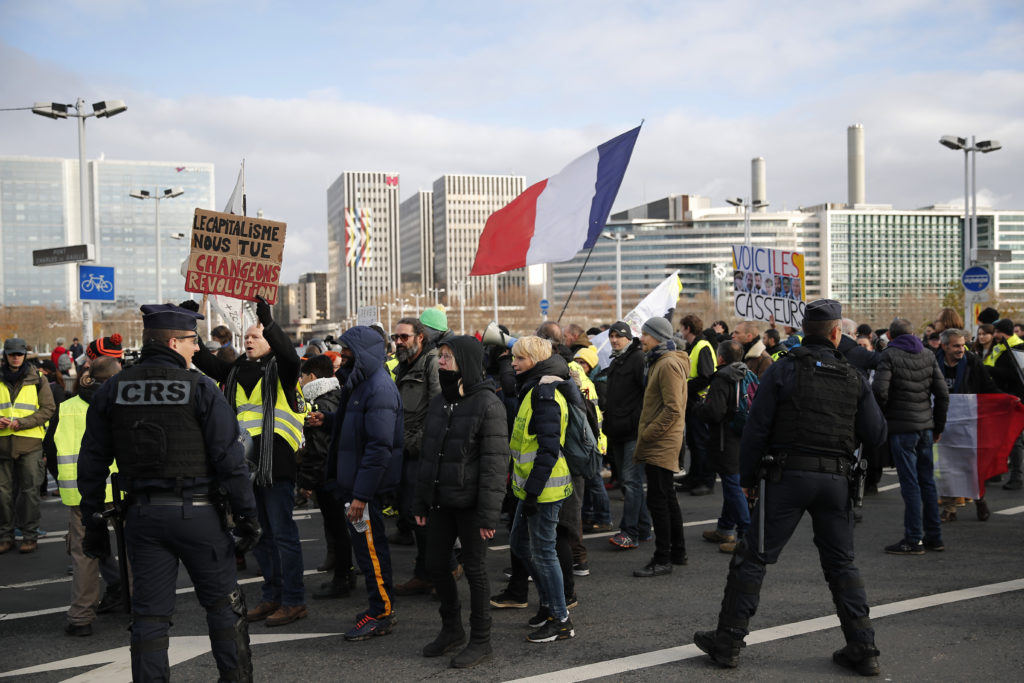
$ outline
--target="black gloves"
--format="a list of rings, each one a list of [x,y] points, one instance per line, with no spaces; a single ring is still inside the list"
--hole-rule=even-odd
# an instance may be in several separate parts
[[[269,326],[273,321],[271,308],[267,301],[261,296],[257,295],[256,298],[257,302],[256,309],[257,320],[265,327]]]
[[[101,515],[99,519],[83,520],[83,524],[85,527],[85,532],[82,544],[83,551],[86,556],[93,559],[101,559],[111,556],[111,547],[106,518],[105,520]]]
[[[522,503],[522,508],[525,516],[529,517],[535,514],[539,511],[538,496],[533,494],[528,494]]]
[[[235,521],[236,525],[234,531],[234,535],[236,536],[235,547],[237,553],[242,554],[252,549],[257,543],[262,535],[262,531],[257,519],[254,517],[238,516]]]

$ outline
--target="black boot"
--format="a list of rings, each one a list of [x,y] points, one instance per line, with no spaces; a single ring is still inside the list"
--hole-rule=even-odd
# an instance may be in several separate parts
[[[875,676],[880,674],[880,667],[877,658],[879,654],[873,643],[850,642],[842,649],[833,652],[833,661],[841,666],[852,670],[863,676]]]
[[[490,640],[491,618],[487,617],[478,620],[471,617],[471,635],[469,644],[450,661],[451,668],[470,668],[490,659],[492,652]]]
[[[443,607],[439,610],[442,618],[442,628],[435,639],[424,647],[422,652],[425,657],[437,657],[453,651],[466,642],[466,634],[461,622],[460,610],[457,606],[454,610]]]
[[[725,631],[717,630],[715,631],[703,631],[694,633],[694,642],[701,650],[709,655],[712,660],[721,667],[734,668],[738,666],[740,649],[746,646],[742,638],[737,639]]]

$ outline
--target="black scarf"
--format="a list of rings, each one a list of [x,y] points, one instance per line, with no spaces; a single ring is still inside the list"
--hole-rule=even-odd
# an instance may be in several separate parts
[[[441,391],[446,401],[450,404],[458,403],[462,397],[460,393],[461,373],[457,371],[447,370],[438,370],[439,382],[441,386]]]
[[[4,382],[12,386],[21,383],[25,378],[30,364],[25,360],[17,370],[12,369],[6,361],[3,366],[3,376]]]

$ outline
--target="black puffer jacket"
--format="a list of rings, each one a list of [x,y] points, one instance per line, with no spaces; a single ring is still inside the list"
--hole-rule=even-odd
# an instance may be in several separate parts
[[[935,437],[944,431],[949,400],[949,395],[943,374],[938,365],[934,353],[925,350],[919,339],[909,334],[896,337],[881,354],[881,358],[875,372],[872,389],[887,421],[889,435],[932,429]],[[934,394],[934,409],[931,401]]]
[[[494,529],[498,526],[501,507],[505,492],[505,480],[510,454],[505,408],[483,371],[483,348],[475,338],[468,336],[454,336],[443,340],[442,345],[450,348],[462,377],[462,397],[455,403],[449,402],[442,393],[432,399],[425,419],[417,485],[413,513],[425,517],[432,508],[475,510],[478,528]]]
[[[607,388],[605,394],[603,431],[608,438],[617,441],[628,441],[637,439],[645,389],[644,374],[644,354],[637,339],[633,339],[628,347],[619,355],[613,356],[606,373]]]
[[[741,435],[734,432],[729,425],[737,406],[737,385],[745,376],[747,369],[746,364],[738,361],[720,368],[712,376],[707,395],[697,408],[697,417],[708,423],[710,435],[707,445],[710,462],[720,475],[739,474],[739,455]]]

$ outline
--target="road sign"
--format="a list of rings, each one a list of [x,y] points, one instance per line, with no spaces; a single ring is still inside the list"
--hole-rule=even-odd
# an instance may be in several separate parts
[[[115,301],[114,267],[109,267],[79,265],[79,300]]]
[[[71,245],[68,246],[37,250],[33,250],[33,266],[39,266],[59,265],[68,263],[94,260],[94,245]]]
[[[967,291],[976,292],[980,292],[986,289],[989,285],[991,281],[991,277],[987,269],[980,266],[972,266],[964,271],[962,278],[962,283]]]
[[[550,302],[546,299],[541,299],[539,303],[542,314],[546,314],[550,307]]]
[[[1008,262],[1012,261],[1012,251],[1007,249],[976,249],[974,260],[978,262]]]

